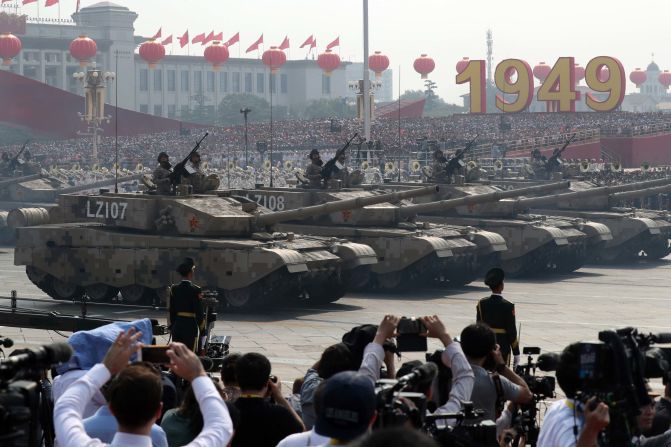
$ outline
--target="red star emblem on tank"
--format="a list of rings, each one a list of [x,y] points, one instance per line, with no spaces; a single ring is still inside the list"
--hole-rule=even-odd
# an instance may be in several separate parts
[[[352,211],[350,210],[343,210],[342,212],[342,216],[344,220],[345,221],[349,221],[349,220],[352,216]]]
[[[193,232],[198,228],[199,228],[199,221],[195,215],[189,220],[190,231]]]

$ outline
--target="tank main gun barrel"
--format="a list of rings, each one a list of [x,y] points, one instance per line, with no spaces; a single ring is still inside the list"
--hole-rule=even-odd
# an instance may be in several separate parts
[[[514,206],[516,210],[524,210],[537,207],[569,200],[582,199],[590,197],[603,196],[609,197],[616,194],[627,194],[635,192],[634,196],[640,196],[645,186],[653,186],[658,187],[669,186],[671,183],[671,179],[659,179],[651,181],[632,183],[631,184],[610,186],[599,187],[577,191],[556,195],[549,195],[536,197],[522,198],[515,201]]]
[[[631,191],[615,193],[609,196],[610,201],[615,203],[619,201],[634,198],[644,197],[659,194],[671,192],[671,184],[661,186]]]
[[[546,193],[552,191],[569,188],[570,183],[567,181],[539,185],[511,190],[505,190],[444,200],[421,204],[417,204],[405,206],[400,209],[400,214],[403,218],[418,214],[447,210],[462,206],[492,202],[496,202],[502,199],[516,197],[526,194]]]
[[[257,223],[261,225],[270,225],[281,222],[328,214],[334,212],[362,208],[369,205],[373,205],[387,202],[394,203],[404,199],[437,193],[441,188],[436,185],[395,192],[355,198],[330,202],[298,209],[294,210],[280,211],[257,216]]]
[[[112,185],[115,183],[115,179],[114,177],[106,179],[91,183],[77,185],[69,187],[56,190],[54,191],[58,194],[68,194]],[[118,182],[121,183],[142,179],[143,174],[135,174],[135,175],[120,177],[118,178]]]
[[[31,175],[23,176],[19,177],[15,177],[7,179],[0,181],[0,188],[5,187],[9,185],[35,180],[42,178],[44,176],[41,174],[33,174]]]

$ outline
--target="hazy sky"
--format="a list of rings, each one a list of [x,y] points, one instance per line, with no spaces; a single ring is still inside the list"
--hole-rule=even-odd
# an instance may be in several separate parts
[[[550,2],[522,0],[507,1],[483,0],[454,1],[449,0],[370,0],[370,51],[379,49],[389,56],[397,80],[399,64],[401,69],[401,90],[422,88],[420,76],[412,69],[412,62],[421,53],[427,53],[436,60],[436,69],[431,77],[439,86],[439,94],[452,102],[460,101],[459,95],[467,92],[467,87],[455,83],[455,63],[464,56],[484,59],[486,55],[485,32],[490,26],[494,34],[494,62],[507,58],[525,59],[533,66],[542,60],[551,65],[559,56],[574,56],[583,67],[594,56],[605,55],[619,57],[627,73],[637,67],[646,67],[653,56],[661,69],[671,69],[671,41],[669,37],[669,18],[671,14],[671,0],[645,0],[638,4],[623,1],[563,0],[550,10]],[[278,45],[287,34],[291,40],[290,59],[305,58],[305,51],[297,48],[311,33],[316,35],[319,49],[340,35],[340,55],[345,60],[361,60],[363,52],[362,35],[362,0],[115,0],[140,14],[134,26],[139,35],[152,35],[162,25],[164,35],[180,35],[188,28],[192,36],[202,32],[223,31],[225,40],[239,30],[241,34],[241,53],[264,32],[266,45]],[[77,0],[61,0],[61,17],[66,17],[74,11]],[[40,0],[40,16],[57,16],[57,7],[43,8],[44,0]],[[36,15],[36,5],[23,6],[23,11],[32,16]],[[81,0],[82,7],[96,3],[96,0]],[[231,55],[237,57],[239,48],[232,46]],[[634,92],[634,84],[627,83],[627,92]],[[174,54],[181,54],[176,44]]]

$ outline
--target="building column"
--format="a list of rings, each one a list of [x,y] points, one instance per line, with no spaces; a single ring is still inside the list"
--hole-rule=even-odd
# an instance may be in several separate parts
[[[63,90],[67,90],[68,83],[67,72],[67,56],[68,52],[62,51],[60,55],[61,59],[61,66],[60,64],[61,72],[61,87],[59,87]]]
[[[43,50],[39,50],[40,60],[40,69],[39,78],[42,83],[46,83],[46,73],[45,58],[45,54]]]

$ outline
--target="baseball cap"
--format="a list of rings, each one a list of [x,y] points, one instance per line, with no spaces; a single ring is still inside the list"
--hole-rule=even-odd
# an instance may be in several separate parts
[[[375,413],[376,404],[374,384],[370,379],[359,373],[351,371],[347,371],[336,374],[326,381],[323,389],[321,411],[317,416],[314,430],[321,435],[344,441],[350,441],[360,436],[366,432],[370,422]]]

